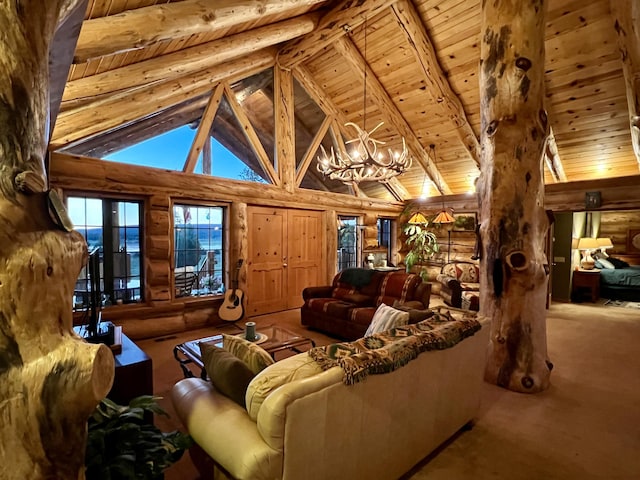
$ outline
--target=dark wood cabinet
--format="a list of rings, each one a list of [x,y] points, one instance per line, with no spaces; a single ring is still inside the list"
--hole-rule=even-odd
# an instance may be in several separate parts
[[[581,302],[586,299],[592,302],[596,302],[600,296],[600,274],[599,270],[584,270],[580,269],[573,272],[572,289],[572,293],[571,297],[573,302]]]
[[[115,363],[115,373],[114,382],[111,390],[108,395],[108,398],[121,405],[127,405],[132,398],[142,395],[153,395],[153,375],[152,360],[149,356],[124,334],[122,334],[122,349],[120,353],[114,355]]]

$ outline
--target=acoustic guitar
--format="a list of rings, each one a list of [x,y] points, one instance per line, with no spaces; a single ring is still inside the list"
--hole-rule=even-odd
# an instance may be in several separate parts
[[[244,292],[238,288],[238,273],[243,263],[243,259],[239,259],[232,280],[232,288],[227,290],[222,304],[218,312],[219,317],[224,321],[235,322],[243,318],[244,314],[244,306],[243,304]]]

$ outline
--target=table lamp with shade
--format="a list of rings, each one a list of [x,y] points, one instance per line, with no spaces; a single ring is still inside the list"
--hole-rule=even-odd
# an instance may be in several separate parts
[[[607,237],[600,237],[596,239],[601,253],[604,257],[608,257],[609,256],[606,252],[607,249],[613,248],[613,245],[611,239]]]
[[[584,251],[583,257],[580,263],[582,268],[585,270],[589,270],[593,269],[595,265],[595,261],[591,256],[591,250],[594,250],[600,248],[596,238],[588,237],[584,237],[579,239],[578,246],[578,250]]]

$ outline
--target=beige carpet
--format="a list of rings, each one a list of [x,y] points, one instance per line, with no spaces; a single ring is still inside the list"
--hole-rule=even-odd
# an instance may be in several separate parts
[[[552,385],[548,391],[535,395],[517,394],[488,384],[484,386],[480,412],[472,430],[462,432],[437,452],[402,478],[437,480],[481,480],[485,479],[528,480],[576,479],[629,480],[640,478],[640,324],[640,313],[631,309],[573,304],[552,304],[547,318],[548,350],[555,367],[551,377]],[[161,403],[172,413],[168,395],[169,388],[183,376],[172,355],[172,348],[177,343],[213,333],[213,328],[163,339],[137,342],[153,358],[155,392],[166,397]],[[293,329],[307,331],[299,324],[299,310],[253,318],[259,326],[278,323]],[[199,478],[187,455],[167,472],[166,480],[189,480]],[[316,332],[307,332],[319,344],[331,343],[330,338]],[[156,422],[164,429],[177,428],[174,418],[170,422],[160,419]]]

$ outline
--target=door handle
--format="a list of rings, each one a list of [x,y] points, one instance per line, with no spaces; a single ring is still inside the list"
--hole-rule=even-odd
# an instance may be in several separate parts
[[[289,265],[287,263],[283,263],[283,267],[285,268]]]

